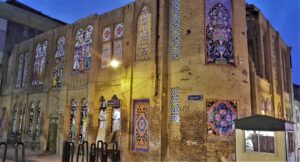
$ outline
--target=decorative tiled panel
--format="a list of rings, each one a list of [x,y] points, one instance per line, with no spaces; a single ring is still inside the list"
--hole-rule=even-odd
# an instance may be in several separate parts
[[[114,37],[115,39],[123,37],[124,32],[124,28],[123,23],[118,23],[120,24],[116,24],[114,30]]]
[[[22,86],[23,88],[26,84],[28,79],[28,70],[29,60],[30,62],[29,58],[29,54],[27,51],[25,54],[24,63],[23,74],[22,78],[23,77],[22,82]]]
[[[123,43],[122,39],[117,39],[119,40],[115,40],[113,43],[113,57],[114,59],[119,61],[122,62],[122,57],[123,45],[122,41]]]
[[[76,42],[74,51],[73,64],[73,71],[76,72],[84,72],[90,69],[91,65],[91,50],[93,42],[92,41],[93,26],[89,25],[84,29],[80,28],[77,32],[76,37]]]
[[[63,36],[59,38],[57,44],[57,49],[54,57],[55,57],[54,69],[53,76],[52,86],[56,88],[61,87],[63,82],[63,70],[64,64],[65,48],[65,37]]]
[[[206,39],[206,63],[211,64],[234,64],[234,57],[233,46],[232,23],[232,9],[231,4],[232,4],[231,0],[205,0],[205,17]]]
[[[103,42],[110,41],[112,38],[112,27],[105,27],[102,31],[102,40]]]
[[[71,105],[70,120],[70,132],[69,134],[70,142],[74,142],[75,138],[76,128],[76,124],[77,108],[77,101],[76,99],[72,99],[71,101]]]
[[[23,70],[24,58],[24,54],[21,54],[19,57],[18,64],[17,75],[16,84],[16,88],[20,88],[22,83],[22,76]]]
[[[103,44],[102,45],[101,63],[101,68],[105,68],[109,67],[112,55],[112,46],[111,42],[107,42]]]
[[[134,111],[133,130],[133,150],[136,151],[140,151],[147,152],[149,149],[150,129],[149,123],[150,124],[149,118],[150,104],[150,100],[148,99],[142,99],[140,100],[134,100]]]
[[[79,128],[80,132],[79,137],[79,143],[82,144],[84,140],[86,140],[87,131],[88,121],[88,102],[86,98],[83,98],[82,101],[81,113],[80,120]]]
[[[179,123],[180,121],[180,90],[177,86],[176,88],[171,88],[170,93],[171,93],[170,98],[170,121],[172,122]]]
[[[234,125],[237,118],[237,103],[236,101],[222,100],[208,100],[207,103],[207,119],[208,133],[220,136],[229,136],[234,134],[234,129],[235,129]]]
[[[142,60],[147,60],[151,59],[151,31],[152,19],[152,15],[150,11],[150,9],[146,4],[141,10],[138,18],[137,27],[137,31],[136,50],[136,59],[137,61]]]
[[[42,85],[43,83],[45,67],[46,60],[46,56],[48,41],[43,41],[45,42],[39,42],[36,47],[35,52],[35,59],[33,67],[33,74],[32,85]]]
[[[170,31],[169,29],[170,35],[170,60],[175,60],[179,58],[180,52],[180,0],[171,0],[170,3]]]

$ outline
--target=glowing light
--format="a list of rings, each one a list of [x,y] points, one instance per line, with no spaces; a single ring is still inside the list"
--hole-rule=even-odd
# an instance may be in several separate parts
[[[120,62],[116,60],[112,60],[110,64],[113,68],[116,68],[120,66]]]

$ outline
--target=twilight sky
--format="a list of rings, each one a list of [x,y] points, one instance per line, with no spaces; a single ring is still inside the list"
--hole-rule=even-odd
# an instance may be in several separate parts
[[[300,84],[300,64],[296,64],[300,61],[300,16],[299,12],[300,6],[300,0],[246,0],[247,3],[255,4],[259,8],[260,8],[265,17],[270,21],[275,29],[280,32],[281,36],[288,45],[292,47],[293,71],[293,79],[295,84]],[[75,22],[77,20],[85,17],[95,13],[100,14],[122,6],[126,4],[135,1],[133,0],[17,0],[50,16],[69,23]]]

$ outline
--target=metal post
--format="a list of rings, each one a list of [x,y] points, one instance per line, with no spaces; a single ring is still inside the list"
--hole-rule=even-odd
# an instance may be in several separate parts
[[[77,153],[76,162],[79,162],[79,157],[81,157],[82,159],[83,146],[84,145],[80,144],[78,146]]]
[[[101,155],[101,162],[107,162],[108,154],[107,148],[108,146],[106,142],[104,143],[103,144],[101,148],[101,152],[102,150]]]
[[[82,146],[83,144],[82,150],[83,148],[82,162],[84,162],[84,158],[86,155],[86,162],[88,162],[89,158],[88,159],[89,153],[89,148],[88,150],[89,146],[89,145],[87,141],[83,141]]]
[[[25,154],[24,143],[22,142],[18,142],[15,146],[15,150],[16,162],[21,162],[25,162]],[[18,149],[19,151],[19,146],[21,146],[22,152],[21,160],[19,161],[19,154]]]
[[[95,162],[96,160],[96,144],[94,143],[92,143],[90,147],[90,162]]]
[[[5,162],[6,158],[7,146],[8,145],[4,142],[0,142],[0,149],[2,145],[4,146],[4,150],[2,160],[2,162]]]
[[[99,158],[101,158],[102,157],[101,152],[102,154],[103,145],[103,141],[99,140],[98,142],[97,140],[96,154],[96,162],[99,162]],[[101,149],[100,147],[101,145]]]
[[[69,146],[68,144],[69,149],[68,160],[68,162],[70,161],[70,156],[71,158],[71,162],[73,162],[74,156],[74,143],[73,142],[69,142]]]
[[[118,148],[118,144],[115,140],[115,142],[113,142],[112,157],[112,161],[115,162],[119,162],[120,160],[120,150]]]

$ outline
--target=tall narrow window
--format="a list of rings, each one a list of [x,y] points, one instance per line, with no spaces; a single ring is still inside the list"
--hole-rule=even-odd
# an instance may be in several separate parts
[[[24,54],[21,54],[19,57],[18,63],[17,76],[16,84],[16,88],[20,88],[22,84],[22,74],[23,70],[24,58]]]
[[[39,42],[36,47],[35,56],[35,58],[33,70],[33,74],[32,85],[42,85],[43,83],[44,76],[45,70],[46,57],[47,47],[48,41],[44,41],[43,43]]]
[[[24,87],[26,85],[28,76],[28,70],[29,58],[29,54],[27,51],[25,54],[24,63],[23,74],[22,87]]]
[[[60,36],[57,42],[57,48],[54,58],[55,56],[55,62],[53,76],[53,82],[52,86],[56,88],[58,88],[62,86],[63,80],[63,68],[64,64],[65,48],[65,38],[63,35],[61,38]]]
[[[234,64],[233,40],[232,33],[232,13],[231,0],[205,0],[205,17],[206,39],[206,63],[213,64]]]
[[[70,139],[70,142],[74,142],[75,138],[76,127],[76,123],[77,107],[77,101],[76,99],[72,99],[71,102],[71,107],[70,122],[70,131],[69,135]]]
[[[88,71],[91,67],[91,50],[93,42],[92,43],[93,26],[90,25],[85,28],[87,29],[81,29],[81,28],[77,31],[76,38],[76,42],[74,51],[73,66],[73,71],[76,72],[83,72]]]
[[[141,10],[138,18],[137,27],[137,31],[136,50],[136,59],[137,61],[142,60],[147,60],[151,59],[151,28],[152,22],[151,24],[152,19],[152,15],[150,11],[150,9],[146,4]]]

